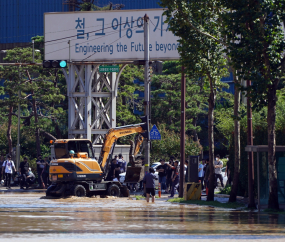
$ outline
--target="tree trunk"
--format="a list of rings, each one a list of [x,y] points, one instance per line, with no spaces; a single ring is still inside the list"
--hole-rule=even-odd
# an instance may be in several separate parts
[[[12,122],[12,117],[13,107],[11,104],[9,107],[8,123],[7,132],[8,148],[9,150],[8,149],[8,154],[12,155],[12,149],[13,151],[12,142],[11,130]]]
[[[240,91],[238,86],[238,82],[236,79],[235,73],[233,71],[234,75],[235,85],[234,104],[234,114],[235,118],[234,125],[235,123],[234,132],[234,139],[235,151],[234,170],[233,184],[232,186],[230,195],[229,202],[236,202],[236,198],[238,189],[239,182],[240,168],[240,153],[241,155],[240,146],[240,123],[239,119],[240,101]]]
[[[37,158],[40,154],[41,156],[40,139],[40,134],[38,124],[38,118],[36,106],[36,102],[34,94],[34,90],[31,91],[32,99],[32,106],[33,112],[35,119],[35,125],[36,129],[35,130],[36,142]],[[32,79],[30,75],[28,70],[26,71],[30,82],[31,85],[32,83]]]
[[[276,158],[275,154],[276,144],[275,123],[276,115],[276,88],[274,84],[268,88],[268,114],[267,118],[268,126],[268,157],[269,179],[269,193],[268,208],[275,209],[279,209],[278,194],[277,174],[276,165]]]
[[[209,189],[207,199],[207,201],[213,201],[214,199],[215,178],[214,167],[214,134],[213,130],[214,116],[214,109],[216,94],[215,96],[215,91],[213,87],[213,81],[211,77],[209,75],[210,88],[210,92],[208,102],[209,102],[208,117],[208,132],[209,152],[209,164],[210,168],[209,185]]]

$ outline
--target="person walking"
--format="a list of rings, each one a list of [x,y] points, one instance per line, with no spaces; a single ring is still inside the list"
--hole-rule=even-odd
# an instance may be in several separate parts
[[[204,160],[203,159],[199,165],[198,170],[198,181],[199,179],[202,187],[202,191],[204,188],[203,183],[204,177],[204,173],[203,175],[204,171],[203,172],[204,165],[203,164]]]
[[[152,201],[154,204],[155,198],[155,180],[157,180],[156,176],[153,174],[155,173],[154,168],[150,167],[149,169],[149,173],[148,173],[144,176],[143,181],[146,191],[146,200],[148,204],[150,195],[152,196]]]
[[[175,189],[178,190],[180,176],[179,178],[179,163],[178,161],[174,161],[174,165],[172,167],[169,163],[168,166],[171,167],[172,171],[171,182],[172,180],[171,195],[168,197],[172,198],[174,197]]]
[[[50,161],[46,155],[44,158],[44,163],[45,163],[42,175],[43,179],[43,181],[46,187],[49,185],[49,173]]]
[[[171,182],[172,171],[173,171],[171,167],[172,166],[173,166],[173,162],[172,157],[169,161],[169,163],[171,166],[168,166],[167,164],[166,175],[166,193],[168,193],[169,194],[171,190],[172,180]]]
[[[3,175],[5,171],[6,183],[7,189],[11,189],[11,185],[10,184],[13,171],[13,169],[16,173],[16,169],[14,163],[11,159],[11,156],[9,155],[7,155],[7,160],[3,162],[2,169],[2,173]]]
[[[215,187],[217,187],[217,179],[219,179],[222,187],[224,187],[222,173],[221,169],[222,171],[223,164],[221,160],[220,161],[220,157],[217,153],[216,158],[214,162],[215,174]]]
[[[161,165],[159,165],[156,169],[157,172],[158,170],[159,182],[161,184],[161,188],[162,192],[166,193],[166,175],[167,165],[165,164],[165,160],[163,159],[160,160]]]
[[[19,168],[19,172],[21,176],[20,189],[24,189],[24,186],[28,187],[27,182],[26,182],[29,171],[29,166],[30,168],[27,157],[26,158],[25,156],[24,161],[21,162]]]
[[[44,188],[43,185],[44,184],[43,181],[42,175],[44,167],[45,167],[45,163],[43,159],[42,161],[42,157],[43,156],[39,155],[37,160],[36,161],[37,166],[38,182],[39,186],[38,184],[38,188]]]

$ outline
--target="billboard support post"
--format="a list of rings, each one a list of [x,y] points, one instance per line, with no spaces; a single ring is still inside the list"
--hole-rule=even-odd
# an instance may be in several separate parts
[[[68,98],[68,138],[84,138],[92,140],[93,145],[103,141],[103,136],[107,133],[110,128],[116,127],[116,98],[115,94],[116,82],[116,73],[112,72],[108,73],[104,72],[100,73],[99,68],[100,64],[95,65],[86,63],[84,64],[79,64],[72,62],[74,63],[69,63],[69,72],[67,73],[66,69],[62,68],[64,74],[67,82]]]

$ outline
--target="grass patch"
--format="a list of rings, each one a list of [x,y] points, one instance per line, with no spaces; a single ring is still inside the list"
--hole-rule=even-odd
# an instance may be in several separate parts
[[[136,200],[146,199],[147,198],[141,195],[137,195],[135,196]],[[159,198],[160,197],[156,195],[155,198]],[[150,198],[151,200],[151,197]]]
[[[231,186],[230,185],[227,185],[223,188],[219,190],[221,191],[217,193],[222,194],[230,195],[231,191]]]
[[[213,201],[195,200],[189,200],[187,201],[182,198],[174,198],[167,201],[171,202],[175,202],[187,204],[192,204],[206,206],[210,206],[224,208],[236,209],[242,207],[246,206],[245,205],[237,202],[233,203],[221,203],[217,201]]]
[[[136,200],[146,199],[145,198],[145,197],[141,195],[137,195],[135,196]]]

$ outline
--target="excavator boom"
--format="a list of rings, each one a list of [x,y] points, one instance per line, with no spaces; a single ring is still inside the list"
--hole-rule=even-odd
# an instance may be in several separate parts
[[[106,172],[108,165],[109,162],[108,157],[113,146],[114,142],[116,142],[118,138],[129,135],[137,133],[144,133],[145,131],[141,126],[145,124],[143,123],[139,123],[141,124],[138,124],[123,126],[110,129],[106,135],[104,139],[104,142],[101,151],[99,159],[99,163],[103,172]]]

